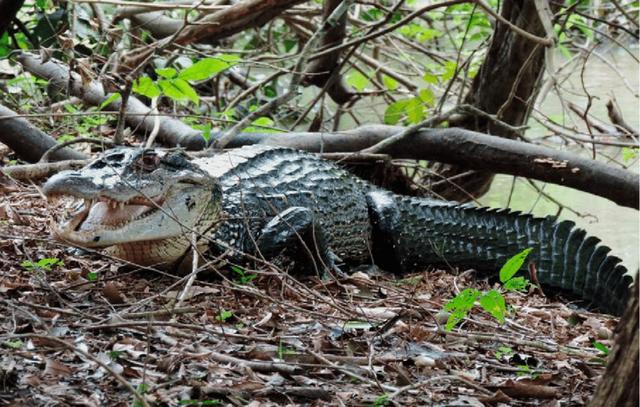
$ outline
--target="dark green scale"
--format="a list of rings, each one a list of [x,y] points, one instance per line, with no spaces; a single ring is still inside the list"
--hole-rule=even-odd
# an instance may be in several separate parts
[[[511,211],[481,208],[430,199],[399,196],[372,186],[333,164],[314,155],[284,148],[251,146],[195,161],[219,181],[222,188],[224,220],[213,229],[213,239],[241,252],[271,256],[292,248],[299,251],[300,240],[317,255],[315,259],[331,268],[337,258],[349,265],[370,264],[372,260],[380,267],[395,273],[419,271],[430,265],[473,268],[494,276],[508,258],[528,247],[533,249],[528,259],[535,263],[538,281],[542,284],[572,293],[611,313],[620,314],[625,306],[631,280],[619,259],[608,255],[610,249],[568,221],[556,222],[553,217],[537,218]],[[528,271],[526,264],[521,272],[526,275]]]

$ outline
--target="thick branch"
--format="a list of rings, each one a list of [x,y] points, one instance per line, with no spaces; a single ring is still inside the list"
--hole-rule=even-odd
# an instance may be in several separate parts
[[[336,70],[340,68],[339,62],[341,53],[341,49],[337,48],[333,52],[325,54],[318,58],[310,62],[305,72],[305,76],[304,80],[305,84],[312,84],[321,88],[325,86]],[[342,44],[346,31],[347,13],[344,13],[335,24],[330,27],[324,34],[319,43],[318,48],[331,47]],[[338,104],[345,104],[354,96],[351,92],[341,76],[334,78],[327,91],[332,100]],[[326,21],[336,7],[340,4],[342,0],[325,0],[323,6],[323,20]]]
[[[191,26],[186,28],[176,39],[176,43],[182,45],[199,42],[205,38],[209,41],[225,38],[229,36],[247,29],[261,26],[292,6],[304,2],[304,0],[249,0],[240,2],[232,6],[220,11],[204,17]]]
[[[51,148],[57,145],[57,141],[53,138],[36,128],[26,119],[19,117],[17,113],[1,105],[0,106],[0,142],[8,146],[22,159],[29,162],[37,162],[43,154]],[[69,148],[63,148],[52,154],[51,159],[56,160],[85,159],[86,155]]]
[[[639,176],[629,171],[616,168],[574,154],[527,143],[505,139],[461,129],[450,128],[423,130],[380,151],[393,157],[400,158],[432,160],[452,164],[464,163],[466,168],[521,176],[566,186],[604,197],[620,205],[639,209]],[[235,147],[245,144],[263,143],[291,147],[309,151],[324,152],[357,152],[381,141],[401,131],[401,127],[373,125],[338,133],[238,134],[228,147]]]
[[[101,84],[95,80],[85,85],[78,74],[72,73],[70,81],[68,67],[53,60],[43,63],[40,58],[25,53],[18,56],[17,59],[27,71],[41,78],[48,80],[50,87],[56,87],[63,91],[79,98],[86,104],[98,107],[107,97]],[[159,120],[159,130],[156,138],[165,144],[182,146],[191,149],[201,149],[205,147],[205,142],[200,132],[178,120],[162,116]],[[137,98],[130,96],[127,101],[125,118],[128,125],[134,128],[149,133],[153,131],[155,116],[149,116],[151,109]],[[104,109],[106,110],[119,111],[121,104],[121,99],[117,99]]]

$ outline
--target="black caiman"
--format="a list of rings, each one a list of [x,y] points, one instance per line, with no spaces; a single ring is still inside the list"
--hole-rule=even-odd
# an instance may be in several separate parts
[[[556,222],[553,217],[539,218],[506,210],[495,210],[437,200],[396,195],[367,183],[335,165],[312,154],[284,148],[249,146],[204,158],[190,159],[184,152],[128,148],[112,149],[79,171],[64,171],[45,182],[43,190],[48,197],[67,196],[77,200],[75,212],[51,227],[59,239],[83,247],[104,248],[112,255],[140,265],[175,264],[185,257],[194,236],[208,243],[208,249],[216,253],[248,254],[270,259],[284,252],[295,259],[308,259],[326,270],[341,262],[348,266],[372,263],[391,272],[402,273],[432,265],[451,267],[468,267],[494,275],[508,258],[526,248],[533,248],[529,259],[535,263],[538,282],[579,297],[604,312],[621,314],[628,298],[632,279],[619,259],[609,255],[610,249],[568,221]]]

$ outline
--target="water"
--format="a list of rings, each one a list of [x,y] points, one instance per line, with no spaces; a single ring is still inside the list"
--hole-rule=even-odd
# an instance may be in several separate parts
[[[579,212],[582,217],[564,209],[559,218],[573,220],[590,234],[601,238],[603,242],[612,248],[612,254],[619,256],[630,270],[637,270],[639,265],[640,229],[639,213],[634,209],[621,207],[608,200],[591,194],[552,184],[537,183],[547,193],[564,205]],[[640,105],[637,94],[639,86],[639,72],[638,63],[630,56],[623,52],[603,55],[627,81],[628,87],[610,65],[592,55],[584,72],[584,82],[589,93],[592,97],[593,106],[590,112],[604,121],[608,122],[605,104],[613,94],[628,125],[638,129]],[[524,180],[517,179],[509,207],[541,216],[557,213],[558,205],[544,198]],[[480,201],[484,205],[495,207],[506,207],[513,176],[498,175],[490,190]],[[572,71],[569,80],[563,85],[571,92],[565,92],[565,98],[584,108],[587,102],[581,81],[582,69]],[[546,115],[556,118],[563,115],[563,108],[558,97],[550,93],[538,107]],[[617,148],[599,147],[598,151],[603,151],[607,157],[614,157],[622,163],[621,151]],[[532,138],[549,135],[548,131],[540,126],[533,126],[526,136]],[[591,150],[580,149],[574,146],[568,148],[573,152],[591,155]],[[638,161],[634,160],[626,163],[630,170],[638,172]],[[574,126],[567,113],[565,115],[566,124]],[[559,64],[563,61],[558,58],[555,63]]]

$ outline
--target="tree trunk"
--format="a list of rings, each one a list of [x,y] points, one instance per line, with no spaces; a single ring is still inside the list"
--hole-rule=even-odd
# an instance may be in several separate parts
[[[2,10],[2,13],[0,13],[0,37],[7,31],[8,31],[17,13],[23,5],[24,0],[0,0],[0,10]]]
[[[516,33],[505,24],[497,22],[491,44],[486,57],[464,101],[487,113],[494,115],[500,112],[499,119],[513,126],[525,125],[538,90],[539,81],[544,69],[544,47]],[[504,0],[500,14],[511,23],[536,36],[545,37],[545,30],[538,16],[534,0]],[[434,193],[448,199],[464,201],[469,200],[469,193],[474,196],[480,196],[488,190],[494,174],[487,172],[475,172],[467,176],[456,178],[457,188],[452,188],[450,183],[440,183],[441,187],[433,188]],[[453,126],[512,139],[519,135],[496,125],[491,120],[477,116],[467,115],[461,121],[450,124]],[[430,180],[435,182],[467,172],[468,167],[434,164],[434,168],[439,175]]]
[[[639,318],[638,314],[639,304],[638,277],[633,289],[634,293],[630,302],[616,329],[617,333],[615,344],[610,354],[606,371],[596,390],[594,397],[589,407],[613,406],[624,407],[637,407],[639,403]]]

